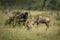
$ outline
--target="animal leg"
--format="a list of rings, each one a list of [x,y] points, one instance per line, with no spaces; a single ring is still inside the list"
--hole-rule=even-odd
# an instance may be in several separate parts
[[[36,28],[38,28],[39,23],[38,22]]]
[[[46,31],[49,27],[48,23],[45,23],[47,27],[46,29]]]

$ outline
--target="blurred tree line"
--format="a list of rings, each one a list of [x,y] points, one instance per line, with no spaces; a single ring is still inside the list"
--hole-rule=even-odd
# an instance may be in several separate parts
[[[10,9],[8,8],[13,9],[20,9],[33,10],[60,10],[60,0],[0,0],[0,9]]]

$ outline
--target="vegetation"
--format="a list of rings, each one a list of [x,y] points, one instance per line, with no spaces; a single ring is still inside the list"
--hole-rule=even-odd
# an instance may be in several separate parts
[[[0,0],[0,40],[60,40],[60,12],[59,11],[60,11],[60,0]],[[21,25],[18,26],[18,25],[14,28],[12,26],[6,25],[6,26],[4,25],[6,21],[9,21],[5,19],[8,19],[10,16],[12,16],[12,12],[15,10],[16,11],[18,8],[21,11],[22,10],[22,11],[29,11],[31,13],[29,15],[28,18],[31,18],[37,15],[37,14],[41,14],[41,15],[50,17],[51,20],[51,22],[50,22],[49,27],[47,31],[45,30],[46,29],[46,26],[43,24],[38,25],[38,28],[35,28],[35,27],[32,28],[32,31],[31,30],[30,31],[27,30],[27,31],[25,31],[24,27],[21,22]],[[8,9],[9,10],[11,11],[6,14],[3,13],[5,9],[5,11]],[[36,26],[36,25],[33,25]],[[59,14],[58,14],[59,13]]]
[[[49,9],[47,10],[60,10],[60,0],[0,0],[0,9],[7,9],[5,8],[12,9],[18,9],[16,8],[20,9],[31,10],[43,10],[41,9],[45,10]]]
[[[8,19],[9,16],[11,16],[11,14],[7,14],[7,15],[0,13],[0,40],[60,40],[60,20],[56,20],[56,17],[58,17],[56,13],[52,14],[54,15],[48,14],[51,12],[49,11],[30,11],[30,15],[33,17],[38,14],[43,13],[41,15],[50,17],[51,19],[51,23],[50,21],[49,27],[47,31],[45,30],[46,28],[47,27],[43,24],[38,25],[39,27],[38,28],[34,28],[33,26],[32,31],[27,31],[29,30],[25,31],[24,26],[20,25],[22,26],[17,26],[14,28],[10,26],[6,25],[8,26],[4,26],[4,23],[6,19]],[[37,14],[36,15],[36,13],[37,13]],[[29,17],[30,17],[30,16],[29,15]]]

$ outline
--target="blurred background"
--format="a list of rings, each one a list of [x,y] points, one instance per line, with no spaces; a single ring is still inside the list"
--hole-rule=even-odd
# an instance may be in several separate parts
[[[60,0],[0,0],[0,40],[60,40]],[[23,12],[28,12],[29,13],[28,18],[28,19],[32,19],[30,18],[37,16],[35,15],[41,14],[42,16],[46,16],[50,18],[51,22],[49,23],[49,27],[47,31],[44,29],[46,29],[46,25],[44,24],[40,24],[39,23],[38,28],[34,28],[33,26],[32,30],[27,30],[25,31],[24,27],[22,23],[22,21],[20,25],[16,25],[14,29],[13,26],[7,25],[5,27],[5,22],[8,22],[8,20],[12,15],[13,17],[13,12],[18,12],[16,11]],[[14,20],[14,22],[15,22],[15,21]],[[35,26],[36,26],[36,25],[35,24]]]

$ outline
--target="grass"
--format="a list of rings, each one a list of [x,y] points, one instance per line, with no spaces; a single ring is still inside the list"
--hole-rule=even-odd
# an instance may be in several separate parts
[[[33,17],[38,14],[44,15],[45,16],[49,16],[50,17],[52,21],[51,20],[50,25],[47,31],[45,30],[46,28],[45,24],[43,24],[37,25],[40,27],[36,28],[32,28],[32,32],[31,30],[29,31],[27,30],[26,32],[24,28],[19,28],[23,26],[16,26],[15,28],[11,28],[9,25],[8,28],[4,26],[4,23],[6,19],[8,19],[9,16],[11,16],[11,14],[7,14],[7,15],[0,13],[0,40],[60,40],[60,25],[58,27],[57,23],[60,24],[60,22],[60,21],[55,20],[54,16],[55,16],[55,14],[53,15],[49,15],[48,12],[50,11],[32,11],[30,12]],[[42,13],[44,14],[41,14]],[[54,23],[55,23],[55,24],[54,25]]]
[[[5,29],[0,29],[0,40],[60,40],[60,35],[58,30],[57,29],[51,30],[51,29],[47,31],[39,30],[26,31],[22,29],[16,28],[3,28]],[[58,32],[57,33],[57,31],[58,31]]]

